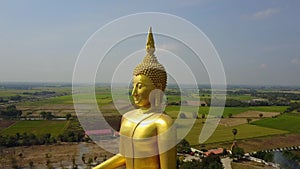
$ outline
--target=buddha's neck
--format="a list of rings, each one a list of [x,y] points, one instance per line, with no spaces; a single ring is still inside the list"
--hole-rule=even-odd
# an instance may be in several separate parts
[[[140,107],[140,110],[144,113],[145,113],[149,112],[150,108],[150,106],[142,106],[144,107]]]
[[[161,113],[164,111],[160,108],[162,107],[153,107],[147,106],[149,107],[145,106],[144,107],[140,107],[141,112],[145,114],[146,113],[153,113],[153,112],[157,113]]]

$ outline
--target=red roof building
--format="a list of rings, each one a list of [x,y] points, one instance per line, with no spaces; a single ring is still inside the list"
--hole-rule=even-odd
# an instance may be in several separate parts
[[[210,156],[208,155],[213,154],[219,155],[222,154],[224,150],[222,149],[224,148],[217,148],[219,149],[215,149],[207,150],[209,151],[202,153],[206,156]]]

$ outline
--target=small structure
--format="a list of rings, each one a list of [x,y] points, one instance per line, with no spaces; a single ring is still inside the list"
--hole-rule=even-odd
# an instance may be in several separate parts
[[[202,153],[206,156],[210,156],[208,155],[213,154],[219,155],[223,154],[224,149],[223,148],[219,148],[217,149],[213,149],[206,151],[208,152],[204,152]]]
[[[231,151],[236,147],[238,147],[237,141],[234,141],[232,145],[231,146]]]
[[[191,106],[207,106],[207,103],[204,101],[199,101],[191,100],[187,100],[185,104]]]

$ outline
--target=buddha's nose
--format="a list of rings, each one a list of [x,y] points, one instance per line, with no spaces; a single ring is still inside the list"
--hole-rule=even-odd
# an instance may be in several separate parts
[[[132,93],[131,94],[132,96],[136,96],[137,94],[136,87],[133,87]]]

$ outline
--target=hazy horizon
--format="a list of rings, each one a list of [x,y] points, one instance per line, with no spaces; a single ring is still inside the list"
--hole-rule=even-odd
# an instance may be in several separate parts
[[[101,82],[93,84],[85,83],[72,84],[72,82],[49,82],[27,81],[28,82],[22,81],[1,81],[0,84],[1,85],[13,84],[24,85],[64,85],[72,87],[72,85],[76,86],[77,85],[95,85],[96,87],[99,86],[105,86],[110,87],[111,83],[105,82]],[[246,84],[227,84],[227,89],[230,88],[234,88],[238,87],[243,88],[251,87],[264,88],[264,87],[271,88],[278,88],[276,87],[282,88],[280,87],[289,88],[296,88],[297,90],[300,89],[300,85],[270,85]],[[168,83],[166,88],[171,87],[178,86],[178,84],[174,83]],[[209,87],[209,89],[211,85],[209,84],[198,84],[199,87]],[[123,86],[129,86],[125,83],[116,83],[115,86],[116,88],[118,85]],[[183,87],[188,86],[194,84],[190,84],[186,83],[187,84],[180,84],[182,88]],[[218,87],[218,83],[214,86]]]

